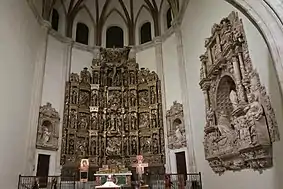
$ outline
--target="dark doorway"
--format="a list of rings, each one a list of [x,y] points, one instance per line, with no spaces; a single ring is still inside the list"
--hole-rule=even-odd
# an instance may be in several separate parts
[[[169,29],[172,25],[172,21],[173,19],[172,14],[172,10],[173,9],[169,8],[166,15],[167,21],[167,28]]]
[[[83,23],[79,23],[77,24],[76,35],[76,42],[81,43],[87,45],[88,45],[89,32],[89,28],[84,24]]]
[[[53,29],[57,31],[58,31],[59,23],[59,14],[57,10],[55,9],[53,9],[52,13],[52,17],[51,24]]]
[[[122,28],[115,26],[111,26],[113,27],[108,28],[106,34],[106,48],[123,48],[124,44],[124,36]]]
[[[142,25],[140,33],[141,37],[141,44],[148,42],[152,40],[151,31],[151,24],[152,23],[148,22]]]
[[[50,155],[39,154],[38,156],[37,171],[36,176],[39,177],[40,177],[39,180],[40,187],[45,187],[47,186],[47,182],[49,171]]]
[[[187,179],[187,175],[186,162],[185,152],[177,152],[179,153],[175,153],[176,157],[177,171],[178,174],[180,174],[184,175],[184,181],[188,180]]]

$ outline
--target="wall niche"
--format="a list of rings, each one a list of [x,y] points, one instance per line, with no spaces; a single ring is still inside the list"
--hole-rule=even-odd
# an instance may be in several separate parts
[[[248,46],[242,21],[236,12],[232,12],[229,16],[221,20],[220,24],[215,24],[212,28],[212,35],[205,42],[206,52],[200,56],[201,63],[200,78],[200,86],[203,91],[205,99],[206,119],[206,123],[204,129],[204,139],[205,157],[211,167],[215,173],[221,174],[229,170],[235,171],[245,169],[252,169],[262,171],[273,166],[272,159],[272,143],[276,141],[280,140],[279,133],[274,111],[271,105],[270,99],[266,91],[265,87],[261,85],[259,75],[252,65],[251,59],[249,55]]]

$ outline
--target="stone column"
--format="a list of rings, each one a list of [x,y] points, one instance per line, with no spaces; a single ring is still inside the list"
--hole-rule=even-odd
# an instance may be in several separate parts
[[[28,123],[29,125],[29,129],[27,135],[27,147],[25,156],[26,162],[24,168],[24,175],[32,175],[35,169],[36,165],[35,166],[36,143],[38,123],[39,111],[42,99],[43,86],[46,61],[48,42],[48,34],[51,27],[50,23],[42,20],[40,24],[42,28],[42,39],[38,45],[38,50],[36,53],[35,67],[34,72],[32,90],[31,103],[29,113],[29,119]]]
[[[170,157],[169,151],[168,148],[168,139],[167,135],[168,130],[167,125],[168,127],[166,120],[166,107],[165,88],[165,82],[164,73],[163,58],[162,43],[162,39],[161,37],[158,37],[154,38],[155,47],[155,51],[157,68],[157,73],[161,82],[162,103],[163,120],[164,130],[165,151],[166,163],[166,172],[169,173],[171,172]]]
[[[189,165],[188,172],[197,172],[196,164],[195,159],[194,145],[193,138],[192,127],[190,121],[190,111],[189,106],[190,108],[189,100],[188,95],[189,97],[188,90],[189,92],[186,74],[186,68],[185,64],[183,48],[182,39],[182,33],[180,27],[180,23],[178,22],[174,22],[173,25],[176,38],[177,48],[179,73],[182,91],[182,96],[184,116],[184,121],[186,133],[187,146],[188,154],[188,163]]]
[[[232,59],[233,67],[235,75],[237,90],[238,99],[240,104],[245,104],[246,102],[245,97],[244,88],[241,81],[241,69],[240,71],[238,56],[233,56]]]
[[[62,40],[65,44],[64,63],[64,65],[62,71],[61,90],[61,100],[59,111],[60,119],[59,130],[58,149],[57,153],[56,154],[55,175],[58,176],[61,174],[61,167],[60,163],[61,155],[62,135],[63,124],[64,114],[65,98],[65,94],[66,82],[70,80],[69,79],[71,71],[71,65],[72,53],[73,45],[74,43],[72,39],[68,38],[65,38]]]

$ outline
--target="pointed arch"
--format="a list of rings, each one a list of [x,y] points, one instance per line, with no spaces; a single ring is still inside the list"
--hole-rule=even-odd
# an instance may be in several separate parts
[[[104,24],[111,15],[112,14],[115,12],[119,15],[120,15],[120,16],[123,20],[126,25],[127,25],[127,23],[126,19],[123,15],[117,8],[112,8],[114,9],[111,9],[107,15],[105,17]]]
[[[153,17],[151,13],[151,12],[148,7],[143,4],[138,11],[135,19],[134,24],[136,27],[137,21],[140,15],[142,10],[145,9],[151,14],[152,20],[153,18]]]

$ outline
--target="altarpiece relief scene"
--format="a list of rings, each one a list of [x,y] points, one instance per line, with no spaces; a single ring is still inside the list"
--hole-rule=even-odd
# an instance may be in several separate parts
[[[206,117],[206,124],[204,128],[204,140],[205,156],[210,166],[215,173],[221,174],[228,170],[233,170],[252,169],[260,171],[273,166],[272,161],[272,143],[276,141],[280,140],[275,114],[265,87],[261,85],[259,75],[252,65],[251,59],[249,55],[248,46],[242,21],[234,11],[228,17],[221,20],[220,24],[215,24],[212,29],[212,36],[205,41],[206,52],[201,57],[200,85],[205,97]]]
[[[112,49],[107,49],[101,48],[99,58],[93,60],[91,69],[84,68],[80,74],[72,73],[66,85],[65,102],[61,156],[62,176],[70,176],[77,171],[78,164],[82,158],[88,158],[90,163],[90,172],[94,172],[105,165],[120,165],[131,169],[133,163],[136,163],[136,156],[142,154],[145,162],[149,163],[149,171],[164,170],[164,140],[160,81],[156,73],[143,68],[140,69],[134,58],[129,58],[130,48]]]
[[[60,117],[58,112],[52,107],[51,103],[47,103],[47,104],[40,107],[39,113],[38,128],[37,135],[36,148],[39,149],[49,150],[56,151],[58,150],[59,127],[60,121]]]

